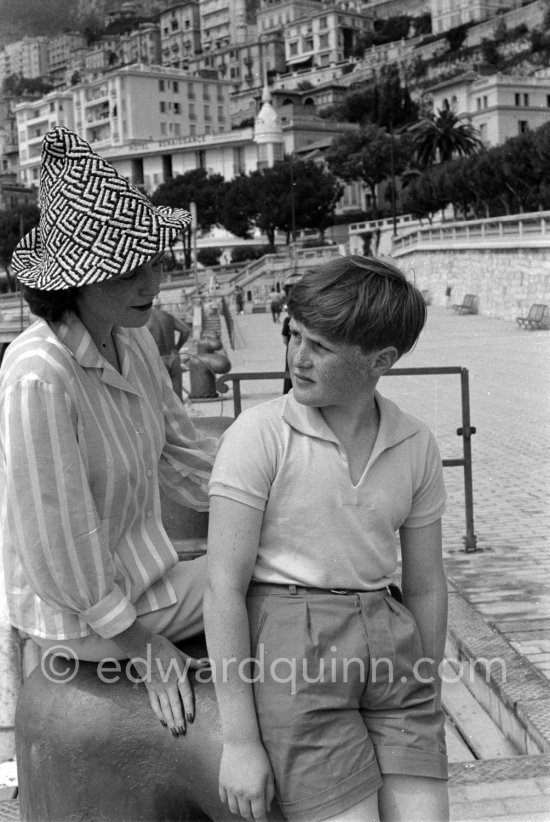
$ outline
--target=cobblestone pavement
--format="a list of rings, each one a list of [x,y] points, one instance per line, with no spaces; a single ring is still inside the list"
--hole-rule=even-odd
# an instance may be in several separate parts
[[[451,585],[458,591],[477,618],[494,631],[501,644],[516,651],[527,684],[535,689],[537,698],[530,703],[533,711],[547,726],[550,703],[550,554],[548,550],[550,470],[550,331],[520,331],[514,323],[480,316],[461,316],[448,309],[430,306],[427,326],[415,350],[398,362],[398,367],[460,366],[469,370],[471,422],[477,431],[472,440],[473,462],[474,520],[478,551],[466,554],[463,542],[465,531],[463,470],[459,467],[445,468],[449,505],[444,520],[444,546],[446,569]],[[456,769],[450,783],[452,820],[498,822],[548,822],[550,818],[550,756],[521,756],[505,761],[496,759]],[[379,390],[431,425],[444,458],[461,457],[461,441],[455,430],[462,425],[459,375],[415,376],[383,378]],[[233,371],[282,371],[285,350],[278,325],[273,323],[270,314],[255,314],[236,317],[236,349],[230,353]],[[281,380],[242,383],[243,408],[278,395],[282,388]],[[233,415],[231,394],[222,402],[205,403],[193,402],[192,413],[199,415]],[[510,688],[520,701],[523,686],[521,681]]]

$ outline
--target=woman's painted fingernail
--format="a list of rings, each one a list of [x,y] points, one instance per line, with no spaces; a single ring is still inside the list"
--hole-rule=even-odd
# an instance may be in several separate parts
[[[185,732],[185,728],[183,725],[179,725],[181,726],[178,726],[178,733],[181,735],[185,735],[186,731]]]
[[[174,728],[170,728],[170,731],[173,737],[177,737],[178,735],[178,733],[176,729]]]
[[[160,723],[163,727],[167,727],[167,722],[161,718]]]
[[[194,719],[194,714],[190,712],[187,712],[186,717],[186,718],[189,723],[193,723]]]

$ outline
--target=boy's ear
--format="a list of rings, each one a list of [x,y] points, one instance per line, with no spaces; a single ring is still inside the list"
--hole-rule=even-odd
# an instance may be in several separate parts
[[[374,364],[375,369],[379,371],[381,375],[392,368],[395,363],[399,358],[398,350],[393,346],[388,346],[376,352],[376,358]]]

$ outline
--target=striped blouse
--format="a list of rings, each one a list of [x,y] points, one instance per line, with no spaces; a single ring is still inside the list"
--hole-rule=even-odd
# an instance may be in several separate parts
[[[176,593],[164,574],[177,563],[177,555],[162,524],[159,485],[170,498],[187,507],[199,510],[208,509],[207,486],[218,441],[201,437],[176,397],[149,330],[117,328],[114,336],[122,371],[121,375],[102,358],[85,327],[76,316],[70,315],[66,322],[51,325],[39,319],[10,344],[0,371],[0,528],[9,614],[13,625],[32,635],[53,639],[71,639],[95,633],[108,639],[131,626],[137,616],[175,603]]]

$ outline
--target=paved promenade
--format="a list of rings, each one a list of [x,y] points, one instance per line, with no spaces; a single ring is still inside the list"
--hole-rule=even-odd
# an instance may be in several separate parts
[[[540,822],[550,820],[550,599],[549,504],[550,479],[550,332],[521,332],[514,323],[478,316],[457,316],[452,310],[431,306],[427,326],[416,349],[397,363],[401,367],[461,366],[469,369],[471,422],[477,431],[472,440],[473,460],[474,520],[479,552],[465,553],[463,543],[465,531],[463,469],[457,466],[444,469],[449,499],[444,524],[444,552],[451,596],[451,623],[456,644],[474,656],[490,655],[503,659],[508,669],[508,682],[500,687],[498,681],[486,698],[495,711],[502,711],[502,727],[507,728],[521,715],[545,754],[531,748],[528,755],[453,765],[450,785],[453,820]],[[444,458],[461,457],[461,440],[455,433],[461,422],[460,387],[458,375],[385,377],[379,385],[381,391],[412,413],[426,420],[435,432]],[[233,371],[278,371],[283,369],[284,351],[280,325],[274,324],[269,313],[236,316],[236,349],[229,353]],[[283,388],[280,380],[242,383],[243,408],[278,395]],[[233,415],[231,393],[223,402],[193,403],[190,411],[196,415]]]
[[[451,764],[450,794],[452,822],[550,822],[550,555],[549,548],[550,475],[550,332],[521,332],[514,323],[477,316],[456,316],[453,311],[431,305],[427,326],[416,349],[397,364],[401,367],[461,366],[470,370],[471,424],[478,429],[472,440],[473,458],[474,522],[479,552],[465,554],[462,540],[465,532],[463,476],[460,466],[444,469],[449,499],[444,522],[444,552],[450,592],[451,654],[459,652],[465,658],[497,657],[506,663],[507,681],[494,676],[490,685],[476,694],[500,717],[499,724],[514,739],[519,739],[525,727],[530,731],[521,755],[499,754]],[[461,425],[459,376],[384,377],[379,390],[428,423],[435,432],[444,458],[461,457],[461,441],[455,430]],[[224,336],[233,371],[282,371],[285,350],[278,325],[266,314],[236,316],[236,348],[232,352]],[[243,383],[243,408],[281,394],[282,380]],[[189,411],[195,416],[233,416],[232,394],[222,400],[191,402]],[[17,801],[0,803],[0,820],[18,820]]]

